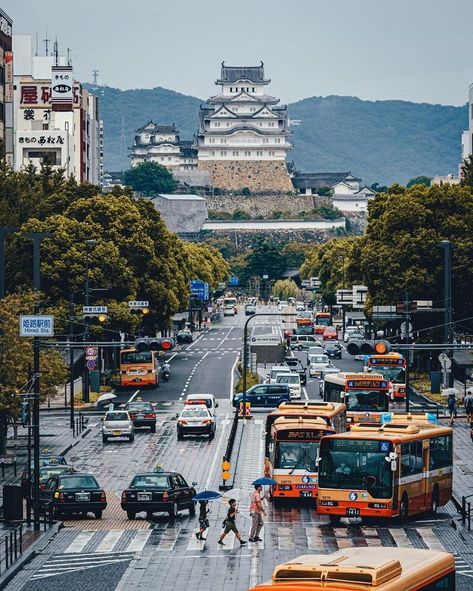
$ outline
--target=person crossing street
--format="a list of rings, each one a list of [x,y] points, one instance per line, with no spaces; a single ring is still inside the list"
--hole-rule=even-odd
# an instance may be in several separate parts
[[[262,485],[255,485],[255,490],[252,494],[252,497],[250,507],[250,514],[252,518],[252,524],[250,532],[250,536],[249,541],[255,543],[263,540],[258,536],[264,524],[263,517],[266,514],[262,504],[262,495],[261,497]]]
[[[241,546],[245,545],[247,542],[242,539],[238,529],[237,528],[235,522],[235,518],[239,511],[236,507],[236,499],[229,499],[229,507],[226,518],[224,522],[224,530],[222,533],[218,542],[219,545],[225,545],[223,541],[227,534],[232,530],[239,541]]]

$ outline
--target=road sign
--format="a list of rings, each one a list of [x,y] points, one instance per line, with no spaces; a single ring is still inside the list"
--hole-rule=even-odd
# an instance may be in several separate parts
[[[129,301],[128,304],[129,308],[148,308],[149,306],[149,301]]]
[[[20,336],[27,337],[36,337],[34,336],[49,337],[54,336],[54,316],[50,315],[20,315]]]
[[[86,365],[87,365],[87,369],[90,371],[94,370],[96,366],[96,360],[94,359],[88,359]]]
[[[87,357],[96,357],[97,355],[97,348],[93,346],[87,346],[85,349],[85,353]]]
[[[83,306],[83,314],[107,314],[108,310],[107,306]]]
[[[447,370],[451,368],[452,362],[448,355],[445,353],[441,353],[438,357],[439,361],[441,365],[444,370]]]
[[[192,280],[191,283],[191,293],[197,300],[204,301],[209,299],[209,285],[207,282],[203,282],[199,280]]]

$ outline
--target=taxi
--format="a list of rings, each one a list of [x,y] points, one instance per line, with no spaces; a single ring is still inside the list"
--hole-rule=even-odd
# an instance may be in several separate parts
[[[145,427],[149,427],[152,433],[156,432],[156,413],[154,407],[150,402],[146,402],[142,400],[136,400],[129,402],[125,405],[125,410],[128,411],[129,415],[135,429]]]
[[[40,461],[39,463],[40,467],[50,466],[67,465],[66,457],[56,454],[52,454],[46,449],[41,452],[40,457]],[[29,485],[28,470],[28,464],[26,463],[23,470],[21,477],[21,483],[22,493],[25,498],[28,496]],[[31,473],[31,477],[34,478],[33,474],[34,464],[34,459],[31,459],[30,468]]]
[[[122,492],[121,501],[121,507],[127,514],[128,519],[133,520],[138,512],[146,512],[148,519],[156,512],[167,512],[172,519],[176,518],[179,511],[186,508],[191,516],[195,514],[195,504],[192,500],[196,493],[195,487],[198,483],[194,482],[189,486],[181,474],[173,471],[164,471],[160,466],[153,472],[136,474],[128,487]]]
[[[207,434],[210,440],[214,438],[216,429],[216,421],[215,417],[206,406],[205,401],[201,403],[196,403],[197,401],[192,400],[185,402],[184,408],[178,418],[177,425],[177,439],[182,440],[185,435],[198,435]]]
[[[63,515],[80,514],[85,516],[89,513],[93,513],[97,519],[101,518],[103,512],[107,506],[106,494],[92,474],[86,473],[73,473],[71,474],[61,474],[50,477],[45,484],[45,488],[40,491],[40,502],[43,507],[50,506],[54,515],[58,516]]]
[[[76,471],[73,466],[67,465],[61,465],[51,465],[40,468],[39,475],[39,482],[40,490],[44,490],[47,482],[51,477],[63,474],[68,474],[75,473]]]

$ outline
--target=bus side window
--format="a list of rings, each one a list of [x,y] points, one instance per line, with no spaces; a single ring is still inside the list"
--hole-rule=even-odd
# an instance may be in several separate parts
[[[410,443],[410,474],[416,474],[422,472],[423,468],[423,462],[422,441],[415,441]]]
[[[433,470],[449,466],[452,464],[452,440],[451,436],[446,435],[433,438],[430,441],[430,469]]]
[[[409,444],[407,443],[401,445],[401,478],[410,475],[410,461]]]

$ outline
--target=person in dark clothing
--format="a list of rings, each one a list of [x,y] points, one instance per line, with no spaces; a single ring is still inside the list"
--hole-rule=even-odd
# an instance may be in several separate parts
[[[224,522],[224,530],[222,533],[218,542],[219,545],[224,545],[223,540],[230,531],[234,532],[236,537],[239,541],[241,546],[247,543],[246,541],[242,540],[240,533],[236,526],[235,521],[236,516],[239,511],[236,507],[236,499],[229,499],[229,507],[226,518]]]
[[[208,501],[199,501],[200,505],[199,514],[199,522],[200,530],[196,534],[196,538],[199,540],[205,540],[203,534],[209,526],[208,514],[210,513],[210,509],[208,507]]]

